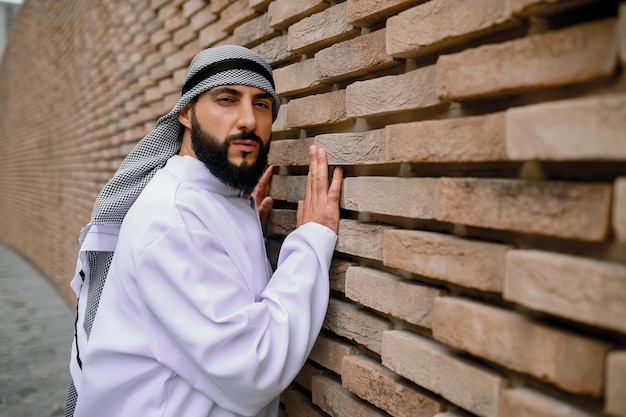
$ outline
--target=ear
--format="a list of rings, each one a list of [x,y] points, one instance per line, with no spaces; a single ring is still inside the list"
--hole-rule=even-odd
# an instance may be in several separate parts
[[[191,129],[191,118],[193,109],[193,102],[189,102],[183,109],[182,108],[178,114],[178,119],[180,123],[188,129]]]

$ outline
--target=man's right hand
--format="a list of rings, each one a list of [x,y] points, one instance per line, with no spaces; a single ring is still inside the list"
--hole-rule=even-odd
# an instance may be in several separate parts
[[[312,145],[309,149],[309,156],[310,160],[309,171],[306,182],[305,199],[298,202],[297,217],[297,227],[308,222],[315,222],[324,225],[337,233],[339,222],[339,201],[343,175],[343,171],[341,167],[336,167],[333,172],[332,181],[329,188],[328,181],[328,161],[326,149]]]

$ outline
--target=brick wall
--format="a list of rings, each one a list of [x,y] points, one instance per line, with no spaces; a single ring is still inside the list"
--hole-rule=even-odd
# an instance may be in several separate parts
[[[583,0],[124,0],[27,0],[17,18],[0,71],[0,239],[23,254],[49,278],[70,305],[75,302],[66,285],[73,273],[79,228],[88,221],[95,195],[133,146],[177,100],[189,60],[202,48],[225,43],[243,44],[257,51],[272,64],[283,105],[275,127],[270,161],[279,168],[270,190],[277,201],[270,225],[269,253],[274,260],[282,239],[295,225],[295,202],[302,197],[308,144],[317,143],[329,148],[332,163],[346,167],[339,238],[331,274],[332,297],[322,335],[297,381],[284,393],[282,417],[430,416],[543,417],[626,416],[626,75],[626,2]]]

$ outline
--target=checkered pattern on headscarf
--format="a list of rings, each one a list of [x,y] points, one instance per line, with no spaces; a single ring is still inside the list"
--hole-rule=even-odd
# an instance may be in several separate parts
[[[273,121],[277,117],[280,105],[280,101],[270,80],[247,66],[245,69],[236,68],[211,74],[184,93],[170,112],[159,119],[154,129],[142,139],[124,160],[116,173],[100,192],[96,200],[90,224],[120,226],[127,212],[158,169],[164,166],[168,159],[179,152],[181,144],[183,127],[178,120],[178,114],[193,98],[214,87],[224,85],[244,85],[260,88],[273,96]],[[86,315],[83,326],[88,338],[97,312],[99,302],[113,256],[113,252],[101,251],[89,251],[89,262],[89,287],[86,312],[77,312]],[[196,74],[212,64],[229,60],[248,60],[264,67],[270,76],[272,72],[270,65],[255,53],[244,47],[229,45],[203,50],[194,57],[187,72],[186,83]],[[65,417],[73,416],[77,398],[74,382],[70,381]]]

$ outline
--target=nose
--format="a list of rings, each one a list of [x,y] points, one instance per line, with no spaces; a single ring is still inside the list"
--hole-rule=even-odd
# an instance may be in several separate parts
[[[238,128],[240,130],[248,132],[252,132],[256,127],[256,115],[254,110],[254,106],[252,100],[243,99],[241,102],[239,107]]]

